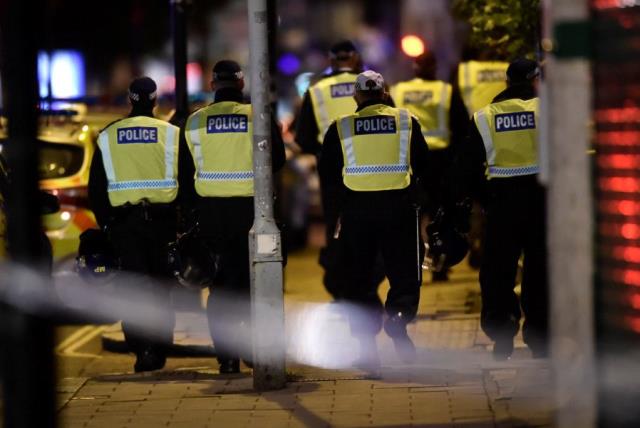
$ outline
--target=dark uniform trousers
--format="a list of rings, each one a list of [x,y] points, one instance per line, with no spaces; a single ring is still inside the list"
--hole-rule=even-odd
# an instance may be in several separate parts
[[[495,341],[502,336],[513,337],[518,333],[521,314],[520,306],[525,316],[523,331],[524,341],[533,349],[546,350],[548,331],[548,292],[546,250],[545,195],[542,187],[528,183],[522,186],[496,186],[494,182],[506,179],[494,179],[490,185],[495,188],[489,190],[489,199],[486,208],[486,228],[483,257],[480,272],[480,281],[483,305],[481,316],[481,324],[484,332]],[[521,298],[520,303],[514,291],[518,262],[521,254],[524,254],[523,276],[521,287]]]
[[[145,321],[154,327],[149,331],[141,331],[129,320],[123,319],[123,331],[130,350],[138,354],[149,348],[166,355],[166,349],[173,343],[173,331],[175,324],[175,315],[171,308],[170,299],[171,281],[167,266],[168,255],[167,251],[168,243],[176,239],[176,215],[175,206],[168,204],[155,204],[145,206],[139,205],[114,208],[115,219],[111,231],[111,238],[114,246],[121,259],[122,268],[126,273],[122,286],[126,287],[125,293],[129,291],[134,294],[138,292],[148,293],[152,305],[160,310],[151,314],[136,314],[136,316],[151,316]]]
[[[343,246],[340,241],[334,238],[336,228],[340,214],[333,199],[334,193],[326,189],[327,186],[321,184],[321,195],[323,211],[323,218],[325,225],[325,245],[320,251],[319,264],[324,268],[323,283],[327,291],[331,294],[334,299],[340,299],[344,297],[345,283],[345,265],[347,264],[346,255]]]
[[[220,273],[211,289],[207,304],[207,312],[210,331],[219,361],[240,357],[247,359],[251,354],[250,317],[250,270],[248,234],[252,226],[254,217],[254,202],[252,197],[239,197],[213,198],[200,198],[197,203],[199,223],[201,235],[205,242],[220,259]]]
[[[346,250],[343,241],[335,237],[336,228],[340,217],[340,212],[336,204],[336,192],[325,184],[321,186],[321,194],[323,210],[323,218],[325,225],[325,246],[320,251],[319,264],[324,268],[323,283],[327,291],[331,294],[334,299],[339,300],[345,297],[345,291],[349,286],[346,280],[347,274],[346,270],[348,265],[353,262],[349,259],[350,255]],[[379,285],[384,279],[384,274],[379,254],[375,262],[371,267],[372,271],[369,281],[369,293],[373,296],[377,296],[377,290]],[[377,306],[382,304],[378,299]]]
[[[423,212],[432,219],[435,215],[438,209],[442,204],[445,185],[445,178],[451,163],[451,156],[449,148],[435,150],[429,150],[429,167],[432,172],[431,175],[438,181],[430,184],[428,193],[423,187],[420,192],[420,204],[423,208]]]
[[[410,204],[406,203],[380,209],[363,212],[362,208],[347,205],[342,214],[342,224],[339,238],[343,245],[349,262],[346,266],[346,283],[345,300],[356,307],[350,313],[350,323],[353,335],[375,335],[381,330],[383,310],[376,288],[370,287],[376,276],[376,261],[378,257],[382,258],[384,272],[390,283],[390,289],[387,296],[384,309],[390,317],[400,312],[407,322],[413,321],[417,313],[420,293],[421,277],[421,266],[424,254],[424,246],[418,232],[416,222],[416,211]]]

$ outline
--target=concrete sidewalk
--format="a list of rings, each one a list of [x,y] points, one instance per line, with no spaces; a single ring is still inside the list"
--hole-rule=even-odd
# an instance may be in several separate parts
[[[305,349],[291,336],[289,354],[291,362],[288,366],[289,381],[285,390],[262,393],[253,393],[251,373],[248,369],[239,375],[225,376],[219,375],[213,359],[210,367],[139,374],[111,374],[88,379],[76,379],[60,382],[59,400],[61,427],[151,427],[401,427],[410,426],[433,427],[501,427],[550,426],[553,409],[550,373],[547,360],[533,360],[519,338],[513,360],[497,363],[491,360],[489,341],[479,329],[479,292],[476,273],[463,266],[454,271],[450,283],[423,285],[419,318],[408,330],[418,346],[418,363],[406,366],[399,362],[387,337],[382,333],[378,338],[383,365],[380,379],[368,379],[366,373],[347,368],[332,369],[300,364],[308,360]],[[292,255],[287,271],[287,323],[289,331],[293,323],[299,323],[305,307],[321,309],[328,298],[318,283],[317,267],[313,255]],[[331,329],[341,326],[348,332],[346,323],[335,316]],[[344,343],[342,351],[355,356],[355,350]],[[321,330],[317,340],[324,338]]]

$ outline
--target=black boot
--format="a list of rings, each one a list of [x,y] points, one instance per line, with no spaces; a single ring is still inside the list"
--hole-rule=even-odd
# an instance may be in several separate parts
[[[495,361],[504,361],[510,359],[514,349],[513,337],[509,335],[501,335],[496,338],[492,353]]]
[[[387,319],[384,324],[384,331],[392,338],[396,352],[403,362],[409,364],[415,362],[416,358],[416,349],[411,339],[408,335],[406,329],[407,321],[400,312],[395,315]]]
[[[153,348],[145,348],[142,352],[138,353],[134,367],[134,371],[137,373],[157,370],[161,369],[165,366],[166,360],[166,355],[160,352]]]

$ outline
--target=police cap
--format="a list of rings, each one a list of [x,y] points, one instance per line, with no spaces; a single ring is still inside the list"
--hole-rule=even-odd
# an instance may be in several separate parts
[[[356,91],[383,91],[385,84],[382,75],[372,70],[368,70],[359,74],[356,79],[355,86]]]
[[[244,76],[239,64],[237,62],[230,60],[219,60],[214,66],[212,72],[212,79],[217,82],[224,81],[238,81],[244,78]]]
[[[134,79],[130,85],[129,90],[129,97],[132,103],[149,104],[153,102],[157,97],[157,86],[153,79],[145,76]]]
[[[353,42],[349,40],[343,40],[333,45],[330,49],[329,54],[332,59],[347,59],[359,52]]]
[[[539,64],[535,61],[524,58],[520,58],[510,63],[506,72],[508,80],[511,84],[526,83],[531,82],[536,77],[540,75],[540,71]]]

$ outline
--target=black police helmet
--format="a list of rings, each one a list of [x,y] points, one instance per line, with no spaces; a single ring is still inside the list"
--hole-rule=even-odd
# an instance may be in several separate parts
[[[169,268],[179,284],[186,288],[193,289],[202,289],[210,286],[219,274],[220,268],[219,256],[213,253],[209,247],[198,237],[198,228],[193,229],[182,235],[174,242],[169,245],[168,260]]]
[[[230,60],[219,60],[214,66],[212,70],[212,77],[213,81],[220,82],[226,81],[227,82],[231,82],[238,81],[244,78],[242,70],[240,66],[236,61]]]
[[[358,53],[358,50],[353,42],[349,40],[343,40],[336,43],[330,48],[329,53],[331,58],[340,59],[347,59],[354,55]]]
[[[114,249],[106,233],[98,229],[88,229],[80,235],[80,242],[76,259],[76,268],[81,278],[86,282],[92,284],[102,285],[111,281],[119,269],[119,261]]]
[[[524,84],[532,82],[535,78],[540,75],[540,70],[538,62],[524,58],[519,58],[510,63],[506,72],[507,78],[510,84]]]
[[[444,209],[440,208],[434,217],[433,221],[427,226],[428,243],[427,258],[427,264],[430,269],[437,272],[455,265],[461,262],[464,258],[469,250],[469,246],[467,234],[469,230],[469,224],[468,222],[471,211],[471,202],[468,198],[451,208],[449,213],[446,213]]]
[[[428,246],[427,257],[431,262],[430,268],[435,271],[438,272],[456,265],[461,262],[469,251],[469,246],[467,236],[455,230],[454,228],[446,227],[441,230],[435,231],[430,234],[428,240]]]
[[[130,85],[129,90],[129,98],[134,105],[152,105],[155,103],[157,96],[157,86],[154,80],[145,76],[134,79]]]

